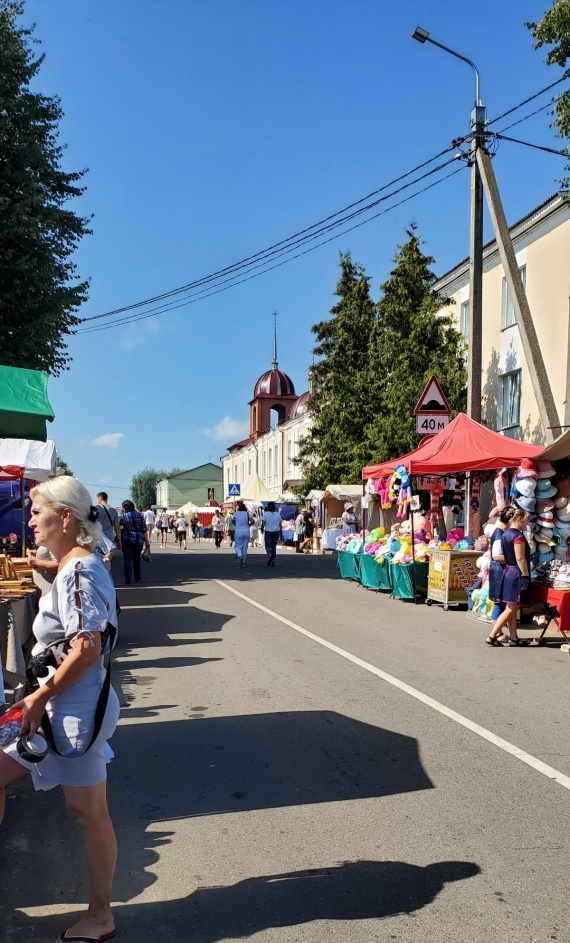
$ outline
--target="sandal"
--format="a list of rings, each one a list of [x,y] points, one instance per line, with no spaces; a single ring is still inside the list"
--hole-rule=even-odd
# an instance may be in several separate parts
[[[522,647],[530,645],[531,641],[527,639],[519,639],[521,638],[513,639],[509,638],[508,645],[509,647],[513,647],[522,646]]]
[[[497,637],[488,636],[485,640],[486,644],[487,644],[494,647],[502,647],[502,644]]]

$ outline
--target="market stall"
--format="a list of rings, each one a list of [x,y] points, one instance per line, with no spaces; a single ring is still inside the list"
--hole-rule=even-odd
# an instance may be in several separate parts
[[[336,550],[336,538],[343,533],[342,516],[345,509],[345,503],[349,502],[353,505],[356,518],[360,519],[362,508],[361,504],[363,493],[362,485],[354,485],[350,484],[342,485],[329,484],[321,496],[320,501],[324,510],[324,519],[322,523],[322,531],[321,546],[323,550]]]
[[[481,550],[474,551],[474,541],[461,530],[451,531],[446,542],[431,537],[431,527],[441,518],[441,498],[445,489],[452,490],[458,509],[467,500],[474,515],[478,510],[481,479],[476,474],[516,467],[522,459],[531,460],[542,452],[541,446],[530,445],[498,434],[460,413],[442,432],[422,442],[416,450],[397,459],[364,468],[362,474],[370,500],[385,508],[396,507],[399,520],[392,535],[394,548],[400,543],[404,522],[410,522],[403,533],[407,541],[412,533],[408,557],[395,571],[392,550],[384,550],[376,559],[389,561],[392,589],[400,598],[414,598],[418,595],[426,595],[428,600],[442,603],[445,607],[467,601],[467,594],[479,577],[475,562]],[[421,516],[421,529],[414,520],[412,495],[423,489],[429,492],[430,510]],[[466,476],[470,476],[471,489],[466,495],[463,489]],[[430,556],[429,568],[423,557],[426,549]]]

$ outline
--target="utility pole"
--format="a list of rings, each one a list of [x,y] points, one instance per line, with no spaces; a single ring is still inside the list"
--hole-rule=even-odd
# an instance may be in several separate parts
[[[562,431],[550,383],[529,305],[526,296],[504,212],[490,156],[482,145],[476,151],[475,155],[486,198],[510,296],[512,301],[524,353],[528,366],[539,411],[540,420],[543,427],[547,443],[551,443]]]
[[[470,325],[468,351],[468,373],[467,414],[480,424],[482,416],[482,321],[483,295],[483,187],[477,157],[478,152],[484,145],[484,130],[486,119],[486,110],[481,103],[479,95],[479,83],[477,82],[477,99],[471,115],[472,137],[470,159],[471,173],[470,214],[470,263],[469,267],[470,281],[469,307],[470,311]]]

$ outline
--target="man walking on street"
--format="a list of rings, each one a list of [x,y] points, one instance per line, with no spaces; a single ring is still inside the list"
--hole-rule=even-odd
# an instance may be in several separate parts
[[[187,550],[187,523],[183,514],[179,512],[175,522],[176,526],[176,536],[180,549]]]
[[[212,520],[212,527],[216,549],[219,549],[221,545],[223,537],[224,520],[219,509],[216,511]]]
[[[115,507],[108,507],[108,497],[107,493],[102,491],[97,494],[98,508],[98,520],[101,525],[104,536],[110,541],[115,544],[116,549],[122,550],[121,531],[119,523],[119,517]],[[116,550],[109,550],[105,556],[110,561]]]
[[[149,505],[143,514],[147,528],[149,540],[149,542],[154,528],[155,522],[155,515],[150,506]]]
[[[160,531],[161,541],[161,549],[165,549],[167,545],[167,538],[169,526],[169,518],[168,513],[166,508],[164,507],[157,520],[157,525]]]

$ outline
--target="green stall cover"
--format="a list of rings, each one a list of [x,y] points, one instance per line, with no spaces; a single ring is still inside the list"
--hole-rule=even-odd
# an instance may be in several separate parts
[[[337,565],[342,578],[358,582],[360,582],[360,577],[359,554],[355,554],[345,551],[338,551],[337,556]]]
[[[0,438],[18,438],[42,441],[47,441],[46,422],[55,418],[47,393],[48,374],[43,371],[36,371],[0,365]]]

